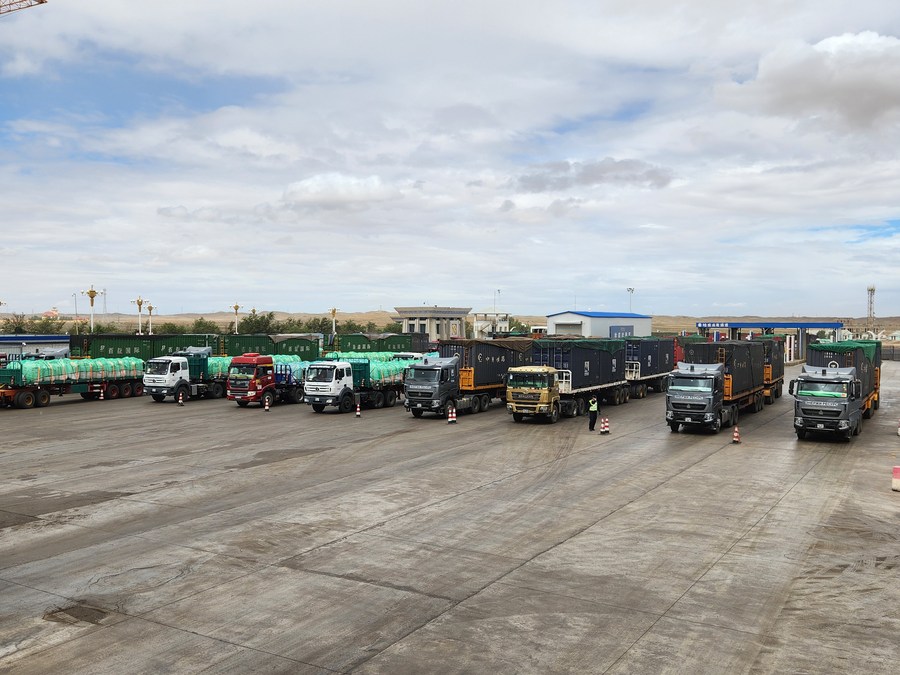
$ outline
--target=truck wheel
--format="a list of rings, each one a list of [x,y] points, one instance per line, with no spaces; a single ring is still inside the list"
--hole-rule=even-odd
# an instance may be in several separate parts
[[[95,397],[94,396],[91,392],[81,392],[80,395],[82,399],[87,400],[91,400]]]
[[[325,405],[321,404],[312,404],[312,408],[315,414],[316,413],[321,413],[325,410]]]
[[[118,385],[114,383],[107,384],[107,387],[105,393],[105,398],[110,400],[114,400],[120,398],[120,390]]]
[[[472,398],[471,413],[474,414],[481,412],[481,401],[480,396],[473,396]]]
[[[489,409],[491,404],[491,396],[487,394],[483,394],[481,397],[481,411],[485,411]]]
[[[870,419],[872,416],[872,409],[871,404],[870,406],[866,408],[863,412],[862,417],[865,419]]]
[[[51,397],[49,391],[42,389],[40,389],[35,392],[35,407],[47,407],[50,403]]]
[[[263,393],[261,397],[260,402],[262,408],[271,408],[274,404],[275,398],[272,392],[268,391]]]
[[[578,397],[576,404],[576,416],[583,416],[586,411],[586,403],[584,397]]]
[[[878,410],[880,406],[880,396],[877,396],[874,401],[873,408],[874,410]]]
[[[385,394],[385,401],[384,405],[389,408],[394,407],[397,401],[397,393],[393,390],[388,390]]]
[[[221,382],[213,382],[210,388],[210,396],[213,398],[222,398],[225,394],[225,390]]]
[[[238,406],[242,408],[246,408],[249,404],[249,402],[244,400],[237,400],[236,402]]]
[[[858,419],[853,431],[853,435],[858,437],[861,433],[862,427],[862,420]]]
[[[132,386],[130,382],[126,382],[121,385],[120,390],[120,396],[123,398],[128,398],[132,396]]]
[[[132,397],[139,397],[143,396],[144,392],[143,382],[135,382],[132,386]]]
[[[411,414],[412,414],[414,418],[421,418],[423,414],[423,410],[419,409],[411,409]]]
[[[678,432],[681,425],[677,422],[673,421],[669,423],[669,425],[671,432],[676,433]]]
[[[376,391],[373,395],[373,407],[376,409],[380,409],[384,407],[385,403],[385,398],[384,393],[380,391]]]
[[[524,418],[524,414],[520,413],[513,413],[512,416],[514,422],[518,423],[522,422]]]
[[[718,434],[720,431],[722,427],[722,422],[721,417],[717,417],[714,422],[712,428],[712,430],[714,434]]]
[[[35,401],[35,394],[31,391],[21,391],[14,396],[14,407],[21,409],[25,409],[34,407]]]
[[[164,401],[166,397],[164,394],[152,394],[151,397],[155,402],[159,402],[160,403]]]
[[[560,413],[558,405],[553,405],[551,411],[551,412],[548,416],[548,420],[550,424],[554,424],[558,421]]]
[[[342,413],[349,413],[354,410],[355,404],[354,399],[348,395],[341,399],[339,406],[339,411]]]
[[[807,435],[807,433],[806,429],[800,428],[796,428],[795,431],[798,439],[801,440],[805,439]]]
[[[190,392],[187,387],[182,385],[175,390],[174,394],[174,398],[177,403],[180,397],[182,401],[187,401],[190,397]]]

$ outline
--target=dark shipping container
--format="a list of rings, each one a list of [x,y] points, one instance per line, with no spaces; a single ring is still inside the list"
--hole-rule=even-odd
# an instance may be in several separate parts
[[[503,383],[507,370],[513,366],[532,365],[532,340],[528,338],[512,338],[496,340],[459,340],[443,341],[439,343],[438,350],[441,357],[459,356],[461,368],[472,368],[474,375],[474,386],[479,387]]]
[[[732,383],[732,396],[736,396],[743,392],[762,386],[764,381],[765,350],[762,342],[729,340],[709,343],[695,343],[685,346],[685,359],[686,363],[707,364],[724,363],[726,375],[731,375]]]

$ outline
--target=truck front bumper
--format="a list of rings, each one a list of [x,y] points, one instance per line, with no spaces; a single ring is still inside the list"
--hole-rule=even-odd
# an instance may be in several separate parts
[[[693,425],[706,426],[714,424],[716,417],[716,412],[693,411],[687,412],[666,410],[666,418],[667,422],[673,422],[685,425]]]
[[[432,411],[440,409],[440,402],[433,400],[412,400],[408,399],[404,399],[404,407],[408,410],[417,409],[425,411]]]
[[[174,391],[169,388],[164,386],[160,386],[144,385],[144,395],[162,395],[169,396],[174,395]]]
[[[337,405],[338,401],[337,397],[328,395],[304,395],[303,399],[304,403],[311,405],[313,404],[326,405]]]
[[[834,420],[827,420],[799,417],[794,417],[794,428],[815,432],[843,432],[848,430],[852,427],[850,421],[846,419]]]
[[[522,414],[527,415],[548,414],[551,412],[551,408],[549,404],[532,404],[524,405],[520,403],[507,403],[507,410],[508,414]]]

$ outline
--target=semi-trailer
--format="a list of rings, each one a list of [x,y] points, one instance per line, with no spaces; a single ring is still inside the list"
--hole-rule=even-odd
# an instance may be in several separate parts
[[[386,361],[357,357],[341,358],[332,360],[321,359],[308,365],[304,379],[304,390],[303,401],[312,407],[314,413],[321,413],[328,407],[336,407],[340,413],[352,412],[357,405],[377,409],[394,406],[402,392],[402,373],[409,361]]]
[[[645,398],[650,390],[664,393],[669,374],[675,366],[675,339],[671,337],[667,338],[649,337],[626,337],[625,342],[625,374],[630,386],[630,397],[637,398]]]
[[[844,341],[832,343],[808,344],[805,364],[797,378],[789,383],[789,391],[794,397],[794,430],[799,440],[811,433],[836,435],[848,440],[862,431],[862,420],[870,418],[880,406],[881,343],[877,341]]]
[[[782,339],[772,336],[753,337],[753,340],[763,343],[764,349],[764,399],[766,404],[772,404],[776,399],[781,397],[783,391],[785,362],[784,357],[784,343]]]
[[[163,402],[168,396],[180,402],[195,398],[221,398],[225,396],[227,376],[230,357],[212,357],[210,347],[189,347],[181,351],[147,360],[143,381],[145,393],[151,396],[154,401]]]
[[[669,376],[666,395],[666,420],[672,432],[677,432],[682,426],[707,428],[717,433],[722,427],[736,425],[742,410],[761,411],[765,404],[764,346],[761,342],[747,341],[720,341],[716,342],[691,344],[684,347],[685,362],[679,362]]]
[[[447,416],[449,411],[477,413],[487,409],[495,398],[506,399],[506,377],[509,367],[530,364],[533,339],[529,338],[510,338],[493,340],[455,340],[441,341],[438,345],[438,357],[427,357],[407,367],[404,377],[404,407],[415,417],[420,417],[426,412]]]
[[[617,405],[629,401],[631,384],[625,379],[624,339],[569,339],[548,338],[535,340],[532,350],[532,365],[515,367],[508,369],[506,399],[507,411],[517,423],[529,417],[540,417],[553,424],[562,416],[574,417],[586,413],[590,396],[595,395],[609,404]]]
[[[298,403],[303,399],[304,388],[303,375],[307,363],[298,357],[267,355],[255,353],[247,353],[231,358],[227,377],[227,398],[236,402],[239,407],[246,407],[251,403],[258,402],[262,408],[269,409],[275,402]]]
[[[0,370],[0,407],[30,408],[48,406],[53,396],[61,397],[66,394],[79,394],[84,399],[115,399],[143,395],[142,375],[144,364],[141,359],[130,357],[105,359],[59,359],[43,360],[35,359],[12,361]]]

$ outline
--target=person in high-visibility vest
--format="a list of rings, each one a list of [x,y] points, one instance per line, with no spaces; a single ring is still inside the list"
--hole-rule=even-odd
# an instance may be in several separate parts
[[[589,401],[589,430],[594,432],[599,410],[599,404],[596,395],[592,395]]]

